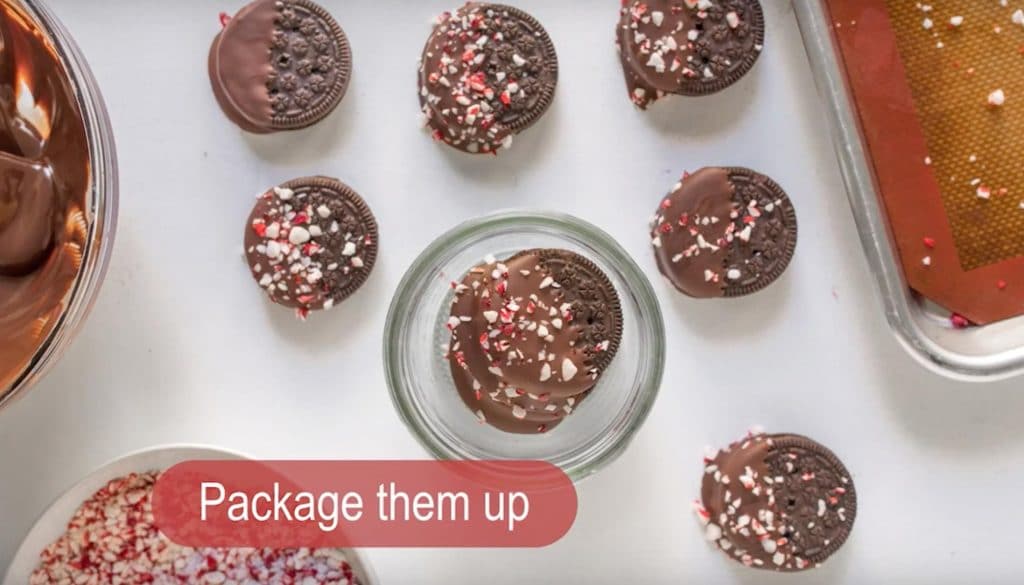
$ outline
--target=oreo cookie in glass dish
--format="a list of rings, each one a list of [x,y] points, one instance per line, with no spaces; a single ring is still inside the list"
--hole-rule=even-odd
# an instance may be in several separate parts
[[[376,219],[363,199],[353,189],[336,179],[318,176],[296,179],[272,188],[259,196],[245,226],[244,245],[247,263],[254,279],[271,301],[294,310],[299,318],[305,320],[311,311],[328,310],[348,298],[365,283],[375,265],[380,243]]]
[[[716,93],[732,85],[749,72],[762,52],[765,34],[764,16],[759,0],[625,0],[621,9],[616,41],[630,98],[641,110],[667,95],[700,96]]]
[[[253,133],[262,134],[306,128],[326,118],[339,104],[347,91],[352,71],[352,55],[347,37],[338,23],[323,7],[309,0],[256,0],[243,8],[233,17],[222,15],[223,29],[213,40],[208,59],[208,69],[213,92],[224,114],[241,129]]]
[[[662,200],[650,223],[650,236],[658,268],[665,278],[679,291],[693,298],[740,297],[760,291],[774,282],[785,272],[795,252],[798,234],[796,213],[788,196],[778,184],[766,176],[746,168],[734,167],[708,167],[691,174],[685,173],[669,195]]]
[[[705,458],[701,497],[694,506],[707,540],[733,559],[749,567],[785,572],[796,572],[817,567],[838,551],[850,536],[857,513],[857,496],[850,473],[833,452],[813,440],[794,434],[766,434],[758,431]]]
[[[664,328],[660,309],[649,282],[624,249],[602,230],[572,216],[548,212],[508,211],[470,220],[438,238],[416,260],[397,289],[388,316],[384,337],[385,373],[396,409],[410,430],[431,454],[441,459],[504,460],[543,460],[558,466],[576,480],[594,473],[620,454],[644,422],[657,394],[664,366]]]
[[[473,154],[495,154],[500,150],[510,148],[516,135],[533,125],[544,115],[553,101],[558,79],[558,59],[553,42],[543,26],[532,16],[517,8],[498,4],[471,2],[439,16],[423,51],[419,68],[418,83],[423,125],[435,139],[461,151]]]
[[[447,358],[459,396],[481,421],[510,433],[543,433],[552,430],[577,408],[593,389],[617,353],[622,333],[622,312],[618,294],[608,277],[591,261],[577,253],[557,248],[522,251],[503,261],[490,257],[469,271],[455,287],[455,294],[446,328],[452,335]]]

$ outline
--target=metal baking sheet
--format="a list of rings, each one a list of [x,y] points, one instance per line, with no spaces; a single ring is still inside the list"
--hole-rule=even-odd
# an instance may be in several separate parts
[[[994,380],[1020,375],[1024,370],[1024,316],[980,327],[957,329],[951,326],[948,312],[915,293],[907,286],[878,193],[840,62],[833,42],[832,27],[823,0],[792,0],[819,93],[827,106],[828,117],[851,206],[861,240],[883,301],[887,320],[901,344],[920,362],[945,375],[966,380]]]

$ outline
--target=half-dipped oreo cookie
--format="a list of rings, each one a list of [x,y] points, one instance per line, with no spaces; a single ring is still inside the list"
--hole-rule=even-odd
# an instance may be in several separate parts
[[[348,40],[338,23],[324,8],[309,0],[257,0],[245,6],[234,18],[224,19],[224,27],[214,40],[209,55],[208,68],[214,95],[226,116],[244,130],[254,133],[267,133],[305,128],[319,122],[333,111],[345,95],[351,75],[352,59]]]
[[[781,276],[793,257],[797,241],[797,218],[790,199],[778,184],[765,176],[745,168],[713,168],[703,168],[692,175],[686,174],[661,203],[651,222],[651,238],[658,266],[663,275],[681,292],[696,298],[735,297],[754,293],[768,286]]]
[[[857,513],[857,498],[852,479],[845,466],[830,450],[808,438],[790,434],[772,435],[753,434],[706,459],[701,496],[695,507],[707,539],[732,558],[748,566],[785,572],[794,572],[816,567],[833,555],[846,541],[851,532]]]
[[[751,69],[762,51],[764,40],[764,16],[759,0],[625,0],[617,32],[617,43],[630,97],[635,104],[642,109],[668,94],[695,96],[716,93],[735,83]]]
[[[468,153],[496,153],[499,149],[511,147],[514,136],[534,124],[548,109],[553,99],[558,79],[558,61],[553,42],[541,24],[532,16],[516,8],[497,4],[470,2],[451,13],[446,13],[439,17],[422,55],[419,72],[419,93],[424,125],[437,140]]]
[[[458,394],[479,420],[509,433],[546,433],[558,425],[588,396],[617,353],[622,334],[622,311],[615,287],[601,269],[585,257],[566,250],[543,249],[523,251],[505,260],[490,258],[470,271],[461,282],[453,283],[455,296],[446,326],[451,336],[447,355]]]
[[[363,199],[353,190],[338,180],[325,177],[309,177],[289,181],[260,195],[245,227],[244,245],[248,264],[254,278],[273,302],[295,309],[300,318],[305,319],[310,311],[329,309],[346,299],[364,284],[375,264],[379,247],[379,238],[376,220]]]

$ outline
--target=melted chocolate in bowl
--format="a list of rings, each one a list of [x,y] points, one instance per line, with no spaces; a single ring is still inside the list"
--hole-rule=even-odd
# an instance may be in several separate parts
[[[88,247],[90,226],[87,197],[91,187],[91,158],[86,128],[71,81],[53,45],[22,8],[4,1],[0,3],[0,401],[32,363],[58,324],[74,287]]]

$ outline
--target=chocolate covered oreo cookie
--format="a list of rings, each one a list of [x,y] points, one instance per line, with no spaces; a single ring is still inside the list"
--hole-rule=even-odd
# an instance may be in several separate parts
[[[346,185],[335,179],[323,177],[309,177],[294,180],[273,188],[260,196],[246,224],[244,237],[246,257],[253,277],[273,302],[295,309],[298,316],[303,319],[313,310],[327,310],[346,299],[364,284],[375,264],[379,247],[378,227],[374,216],[362,198]]]
[[[256,0],[243,8],[235,17],[226,20],[223,29],[214,40],[209,55],[208,67],[212,88],[219,105],[229,119],[244,130],[254,133],[267,133],[305,128],[319,122],[333,111],[345,95],[351,75],[352,57],[347,37],[337,22],[324,8],[309,0]]]
[[[510,147],[515,135],[533,125],[546,112],[553,100],[558,78],[558,60],[553,42],[541,24],[532,16],[516,8],[497,4],[470,2],[451,13],[446,13],[439,17],[424,49],[419,68],[419,93],[424,125],[437,140],[468,153],[493,153]]]
[[[751,294],[768,286],[782,275],[793,257],[797,241],[797,217],[791,201],[779,185],[767,177],[745,168],[705,168],[691,175],[686,174],[661,203],[651,222],[651,239],[659,270],[678,290],[694,298],[735,297]]]
[[[759,0],[625,0],[617,32],[617,43],[630,97],[635,104],[642,109],[668,94],[695,96],[711,94],[722,90],[739,80],[753,67],[763,48],[765,30],[763,13]]]
[[[851,532],[857,514],[857,497],[850,474],[840,460],[827,448],[805,437],[789,434],[774,435],[752,434],[705,460],[705,470],[700,501],[696,505],[696,511],[705,531],[706,538],[733,559],[751,567],[787,572],[794,572],[816,567],[830,557],[845,543]]]
[[[480,421],[511,433],[543,433],[556,427],[588,396],[617,353],[622,334],[622,312],[617,290],[601,269],[583,256],[566,250],[526,250],[504,260],[489,258],[468,272],[462,281],[453,283],[455,294],[446,327],[451,336],[447,354],[455,386],[461,398]]]

